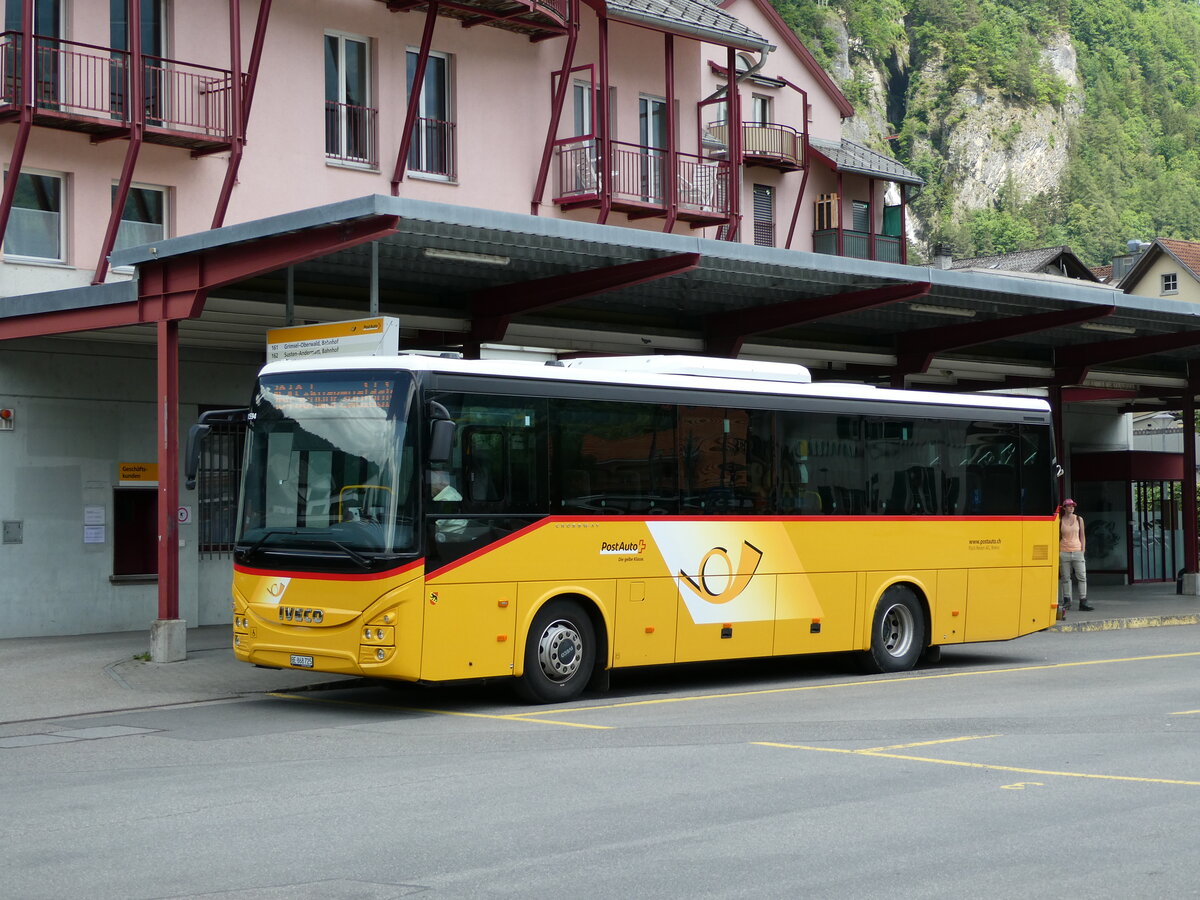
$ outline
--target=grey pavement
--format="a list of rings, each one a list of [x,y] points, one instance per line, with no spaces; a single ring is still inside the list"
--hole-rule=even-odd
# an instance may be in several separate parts
[[[173,663],[149,662],[149,622],[146,630],[94,635],[0,639],[0,722],[10,734],[19,730],[19,723],[34,720],[230,698],[250,694],[309,689],[347,680],[344,676],[293,670],[262,669],[235,660],[230,645],[230,625],[206,626],[187,630],[187,660]],[[1125,586],[1092,586],[1088,600],[1096,607],[1093,612],[1072,611],[1051,629],[1060,632],[1082,632],[1123,628],[1200,624],[1200,597],[1176,595],[1174,583]]]

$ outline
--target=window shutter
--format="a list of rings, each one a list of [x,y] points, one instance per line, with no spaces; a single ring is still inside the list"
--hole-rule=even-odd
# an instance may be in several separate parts
[[[753,192],[754,244],[761,246],[775,246],[774,190],[773,186],[768,185],[754,184]]]

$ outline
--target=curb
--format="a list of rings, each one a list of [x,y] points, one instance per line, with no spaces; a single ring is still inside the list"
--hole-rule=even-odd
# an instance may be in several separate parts
[[[1200,614],[1185,614],[1183,615],[1139,616],[1068,623],[1061,621],[1047,630],[1054,632],[1090,632],[1162,626],[1187,625],[1200,624]]]

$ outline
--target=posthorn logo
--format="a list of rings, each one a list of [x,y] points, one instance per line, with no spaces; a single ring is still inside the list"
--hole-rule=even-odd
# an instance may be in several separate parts
[[[736,569],[725,547],[714,547],[705,554],[700,563],[695,578],[679,570],[680,581],[703,600],[713,604],[723,604],[733,600],[745,590],[760,564],[763,552],[747,541],[743,542]],[[720,590],[714,590],[710,585],[710,580],[715,583],[724,583]],[[710,572],[710,564],[717,560]]]

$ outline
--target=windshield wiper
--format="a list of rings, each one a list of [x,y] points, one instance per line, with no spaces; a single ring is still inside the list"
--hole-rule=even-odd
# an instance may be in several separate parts
[[[294,529],[273,529],[265,531],[261,537],[247,549],[243,552],[248,556],[252,555],[263,546],[269,537],[279,534],[284,534],[295,535],[301,533]]]
[[[341,551],[350,559],[362,568],[371,568],[372,564],[371,560],[349,547],[331,538],[318,540],[314,542],[319,543],[324,543],[335,547]]]
[[[357,565],[365,569],[372,568],[373,564],[371,560],[347,545],[328,537],[315,537],[304,531],[297,529],[273,529],[267,531],[253,544],[243,552],[247,557],[252,555],[262,547],[269,537],[276,535],[289,535],[301,538],[304,543],[329,545],[335,548]]]

